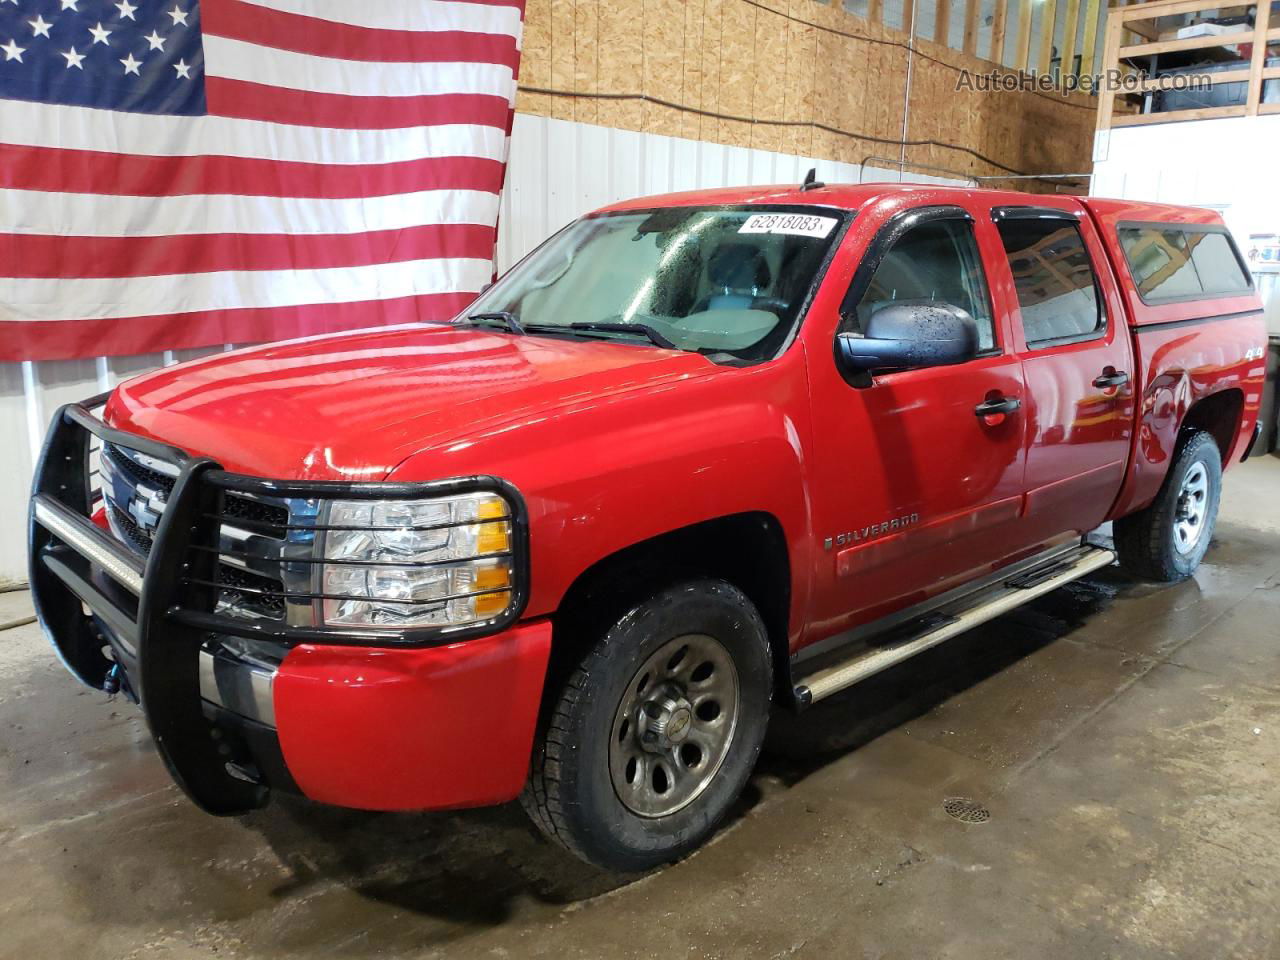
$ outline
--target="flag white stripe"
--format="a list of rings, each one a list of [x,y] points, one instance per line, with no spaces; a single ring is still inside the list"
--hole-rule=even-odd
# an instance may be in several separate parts
[[[477,292],[491,278],[490,260],[465,258],[434,258],[412,261],[354,267],[295,270],[238,271],[152,277],[89,279],[24,279],[0,278],[0,321],[52,321],[72,319],[106,319],[252,307],[276,307],[371,300],[460,291]]]
[[[428,224],[493,224],[498,210],[498,196],[484,191],[442,189],[373,197],[339,198],[312,198],[198,194],[163,197],[129,196],[0,189],[0,222],[6,232],[59,236],[115,237],[128,236],[169,236],[199,234],[349,234],[406,228]]]
[[[505,161],[505,131],[492,126],[460,124],[378,130],[329,129],[211,116],[190,117],[152,115],[0,99],[0,126],[3,142],[28,146],[100,151],[146,156],[226,156],[330,164],[380,164],[416,160],[425,157],[477,157]]]
[[[206,34],[204,38],[206,75],[270,86],[319,93],[355,96],[417,96],[447,94],[484,94],[506,98],[512,95],[513,71],[506,65],[467,62],[413,63],[356,61],[304,54]]]
[[[416,31],[459,31],[507,35],[520,39],[522,27],[519,10],[513,7],[437,0],[359,0],[245,0],[254,5],[284,12],[312,17],[349,25],[377,29]]]

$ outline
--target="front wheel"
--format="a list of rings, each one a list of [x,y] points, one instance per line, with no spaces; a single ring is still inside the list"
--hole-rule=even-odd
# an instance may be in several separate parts
[[[1194,572],[1209,547],[1215,526],[1221,491],[1222,466],[1218,445],[1209,433],[1198,431],[1189,435],[1180,446],[1160,491],[1153,503],[1143,510],[1115,521],[1114,538],[1121,565],[1134,574],[1145,579],[1168,582],[1184,579]]]
[[[703,579],[672,586],[629,610],[604,632],[565,682],[535,753],[531,777],[521,800],[531,817],[548,836],[588,862],[612,871],[635,872],[674,860],[697,847],[712,833],[745,785],[763,743],[772,691],[772,664],[765,626],[750,600],[731,584]]]

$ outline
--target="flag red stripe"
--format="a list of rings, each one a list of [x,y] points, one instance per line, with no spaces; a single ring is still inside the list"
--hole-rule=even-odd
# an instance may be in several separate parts
[[[367,62],[467,62],[501,64],[515,69],[520,55],[514,38],[508,35],[458,31],[416,31],[383,29],[342,24],[314,17],[274,10],[237,0],[222,0],[202,6],[202,30],[208,34],[311,55]]]
[[[249,82],[209,76],[206,80],[206,94],[209,113],[221,116],[286,124],[344,129],[390,129],[448,124],[475,124],[505,129],[511,103],[503,97],[480,94],[452,94],[400,97],[357,96],[296,90]]]
[[[459,292],[350,303],[222,310],[119,319],[68,320],[53,322],[0,321],[0,362],[152,353],[158,349],[185,349],[229,343],[253,343],[326,333],[361,327],[452,318],[476,297],[473,293]]]
[[[105,152],[0,144],[0,188],[126,196],[159,196],[201,194],[220,194],[334,199],[383,196],[435,189],[466,189],[498,194],[503,180],[503,165],[497,160],[467,157],[434,157],[384,164],[335,165],[220,156],[139,156]]]
[[[8,276],[23,278],[115,278],[251,270],[314,269],[361,266],[441,257],[490,259],[496,236],[493,226],[470,224],[437,224],[348,235],[218,234],[172,236],[70,237],[22,234],[0,234],[0,259]]]

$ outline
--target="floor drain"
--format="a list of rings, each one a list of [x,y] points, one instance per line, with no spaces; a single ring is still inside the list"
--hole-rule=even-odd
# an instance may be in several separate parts
[[[990,811],[974,800],[961,797],[952,797],[944,800],[943,807],[945,812],[952,818],[964,823],[983,823],[990,819]]]

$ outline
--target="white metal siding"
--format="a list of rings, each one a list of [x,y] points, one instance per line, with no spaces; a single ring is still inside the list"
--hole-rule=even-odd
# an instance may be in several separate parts
[[[817,167],[819,178],[834,182],[857,182],[859,168],[853,165],[516,114],[507,184],[500,206],[498,266],[503,271],[552,232],[593,208],[634,196],[727,185],[799,182],[810,167]],[[5,458],[0,478],[0,583],[25,580],[26,503],[32,474],[49,417],[58,406],[97,394],[138,373],[226,349],[212,348],[130,357],[0,364],[0,450]],[[897,172],[869,170],[867,179],[898,180]],[[956,182],[927,177],[907,176],[922,182]]]

